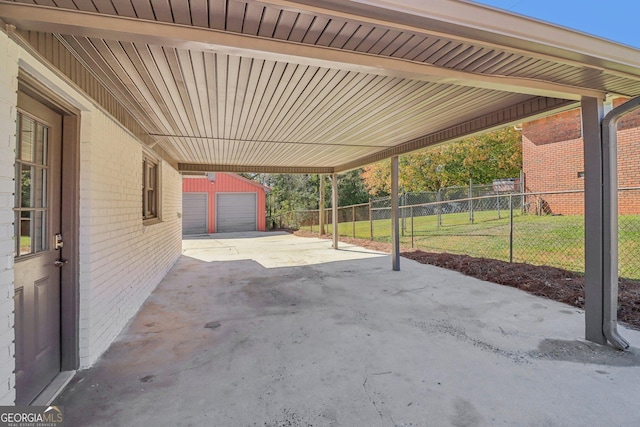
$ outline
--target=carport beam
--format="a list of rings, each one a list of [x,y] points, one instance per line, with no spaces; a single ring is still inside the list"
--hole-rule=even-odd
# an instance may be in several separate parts
[[[319,233],[321,236],[325,234],[325,178],[325,174],[319,174]]]
[[[398,219],[399,217],[398,212],[399,208],[398,197],[398,191],[399,187],[398,182],[398,156],[393,156],[391,159],[391,205],[392,239],[392,263],[393,271],[400,271],[400,259],[399,224]]]
[[[337,174],[331,174],[332,186],[332,224],[333,244],[333,248],[337,250],[338,248],[338,183]]]
[[[605,345],[607,341],[603,331],[603,308],[604,272],[607,268],[606,263],[610,263],[610,258],[604,254],[604,207],[611,201],[603,199],[603,164],[604,160],[601,143],[601,123],[603,116],[603,104],[601,100],[594,98],[583,98],[581,102],[584,152],[585,190],[585,336],[587,340]]]

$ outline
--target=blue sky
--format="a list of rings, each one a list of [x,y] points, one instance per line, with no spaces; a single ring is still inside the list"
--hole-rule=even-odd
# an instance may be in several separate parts
[[[635,47],[640,49],[640,0],[614,0],[606,1],[584,0],[474,0],[474,1],[523,15],[528,16],[570,28]]]

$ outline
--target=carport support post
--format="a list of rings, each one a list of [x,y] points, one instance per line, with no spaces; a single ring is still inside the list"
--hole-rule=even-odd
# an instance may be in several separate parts
[[[337,250],[338,248],[338,183],[337,174],[333,173],[331,177],[332,183],[332,226],[333,244],[333,248]]]
[[[584,153],[585,191],[585,336],[587,340],[605,345],[607,341],[603,331],[603,311],[604,271],[610,269],[610,257],[604,253],[604,236],[605,228],[612,225],[604,223],[604,206],[611,201],[603,199],[603,165],[604,159],[601,147],[601,123],[603,116],[603,104],[601,99],[584,97],[581,101]]]
[[[398,193],[398,156],[393,156],[391,159],[391,205],[392,239],[392,263],[393,271],[400,271],[399,229],[398,212],[399,208]]]
[[[320,183],[319,184],[319,234],[324,236],[325,232],[325,210],[324,212],[325,204],[325,174],[319,174],[319,179]]]

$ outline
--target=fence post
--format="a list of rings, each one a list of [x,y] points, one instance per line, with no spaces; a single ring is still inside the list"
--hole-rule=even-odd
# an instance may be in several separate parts
[[[510,219],[509,226],[510,224],[509,233],[509,262],[512,263],[513,261],[513,211],[512,194],[509,194],[510,215]]]
[[[520,175],[520,188],[519,188],[521,195],[522,193],[521,200],[521,212],[523,216],[525,213],[525,200],[526,202],[525,193],[525,177],[524,172],[521,168]]]
[[[441,214],[442,212],[442,204],[440,203],[442,200],[441,193],[441,189],[438,189],[436,199],[438,203],[436,208],[437,210],[437,226],[441,228],[442,222]]]
[[[402,228],[402,234],[400,234],[404,237],[405,236],[406,224],[406,213],[404,209],[401,207],[406,206],[406,193],[404,190],[404,185],[402,188],[402,195],[400,203],[401,208]]]
[[[497,210],[498,215],[498,219],[501,219],[500,200],[500,195],[498,190],[496,190]]]
[[[369,211],[370,231],[370,240],[374,241],[374,233],[372,213],[372,200],[373,199],[369,198]]]
[[[355,213],[355,205],[353,205],[352,208],[352,234],[354,239],[356,237],[356,233],[355,218],[356,220]]]
[[[475,223],[474,222],[473,202],[472,197],[473,199],[472,180],[471,178],[469,181],[469,195],[468,193],[469,201],[469,219],[471,224]]]
[[[413,211],[413,207],[412,205],[410,209],[411,221],[411,247],[414,248],[414,218]]]

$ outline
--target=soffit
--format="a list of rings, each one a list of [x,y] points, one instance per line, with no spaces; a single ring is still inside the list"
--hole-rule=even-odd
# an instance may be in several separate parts
[[[1,9],[13,2],[0,2],[0,16],[4,13],[20,28],[53,32],[122,102],[157,142],[181,164],[218,166],[218,170],[269,168],[352,168],[380,153],[396,153],[394,146],[421,148],[410,141],[443,141],[424,137],[441,133],[451,139],[573,105],[583,96],[603,97],[606,93],[640,96],[640,58],[626,62],[566,48],[539,41],[524,42],[517,34],[497,36],[495,31],[461,22],[452,23],[423,15],[425,6],[418,8],[397,2],[386,9],[376,2],[321,2],[190,0],[35,1],[36,5],[55,6],[42,16],[41,9],[32,8],[28,18],[15,16],[15,9]],[[434,1],[434,13],[462,7],[466,13],[489,10],[457,1]],[[57,18],[53,12],[81,10],[91,15],[67,14]],[[618,55],[639,51],[610,44]],[[531,24],[530,20],[516,18],[518,23]],[[442,133],[448,129],[460,129],[459,133]],[[574,32],[552,29],[576,37]],[[477,119],[492,117],[480,123]]]

